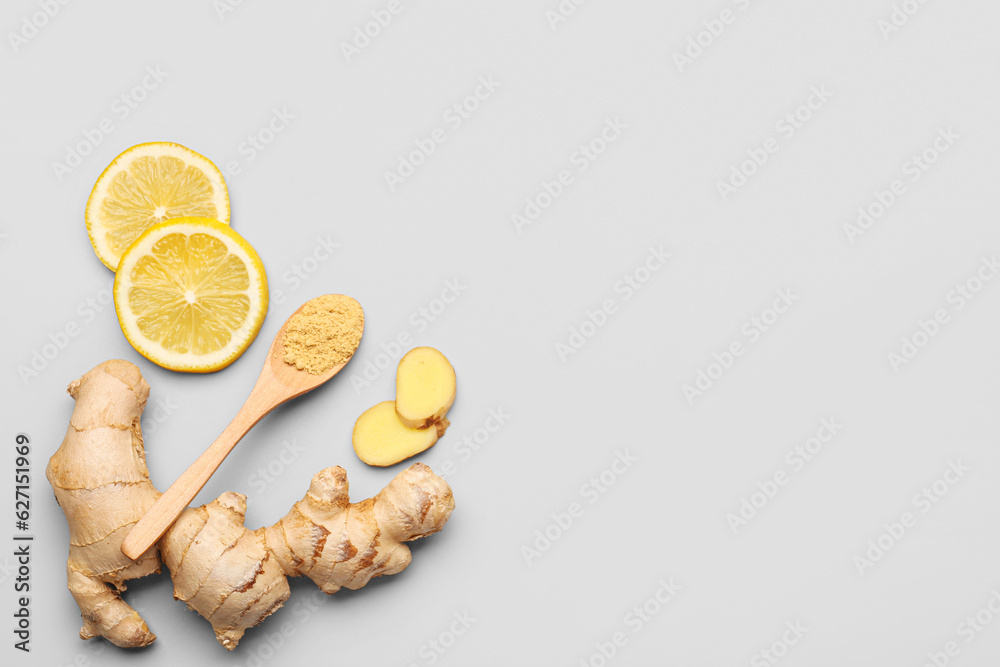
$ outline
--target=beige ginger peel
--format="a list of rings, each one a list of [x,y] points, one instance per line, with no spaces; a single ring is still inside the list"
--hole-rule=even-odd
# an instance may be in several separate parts
[[[204,507],[187,509],[158,543],[175,585],[174,595],[211,622],[219,642],[231,651],[245,632],[282,606],[290,594],[286,577],[307,576],[328,595],[343,588],[359,589],[375,577],[400,573],[412,560],[406,542],[440,531],[455,506],[449,486],[426,466],[417,463],[399,474],[376,497],[352,504],[349,500],[346,472],[340,467],[325,468],[314,476],[308,492],[276,525],[251,531],[244,527],[246,497],[229,491]]]
[[[160,496],[149,479],[145,461],[140,419],[149,394],[149,387],[133,364],[118,359],[104,363],[69,385],[68,392],[76,401],[64,441],[47,464],[46,476],[65,515],[69,529],[70,545],[67,566],[68,588],[81,610],[83,622],[79,637],[86,639],[99,635],[122,647],[146,646],[156,638],[143,620],[118,594],[126,588],[125,581],[161,571],[158,551],[155,545],[133,562],[121,552],[120,545],[132,527]]]
[[[116,645],[127,647],[145,646],[155,639],[142,618],[118,596],[126,581],[160,571],[160,554],[174,581],[175,596],[211,622],[218,641],[231,651],[246,631],[280,608],[290,594],[287,576],[307,576],[329,595],[343,587],[358,589],[375,577],[401,572],[411,561],[407,542],[442,530],[455,505],[449,485],[426,466],[417,463],[399,474],[375,497],[353,504],[349,502],[346,474],[340,467],[325,468],[314,476],[308,492],[279,523],[252,531],[244,527],[246,497],[230,491],[204,506],[186,509],[157,544],[133,562],[120,552],[122,540],[160,494],[148,479],[139,421],[150,391],[137,368],[128,361],[114,360],[99,365],[68,387],[77,402],[65,440],[50,461],[46,473],[69,525],[71,545],[67,566],[68,586],[85,619],[81,638],[103,636]]]
[[[347,362],[358,348],[364,327],[364,313],[359,303],[351,297],[340,295],[326,295],[310,301],[297,313],[289,319],[282,342],[285,352],[283,361],[311,374],[318,375]]]

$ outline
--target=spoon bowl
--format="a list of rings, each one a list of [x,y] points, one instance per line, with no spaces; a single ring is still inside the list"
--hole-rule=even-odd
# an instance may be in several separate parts
[[[352,358],[356,348],[345,361],[319,374],[312,374],[284,361],[285,353],[284,339],[287,328],[292,319],[305,308],[323,297],[318,297],[303,304],[287,319],[275,336],[258,379],[241,409],[215,442],[177,479],[137,523],[122,542],[121,551],[134,561],[159,539],[204,486],[212,475],[247,432],[276,407],[325,383],[337,374]]]

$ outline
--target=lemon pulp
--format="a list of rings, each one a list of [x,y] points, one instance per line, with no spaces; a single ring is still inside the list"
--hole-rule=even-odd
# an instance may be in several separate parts
[[[204,354],[222,349],[231,341],[231,331],[238,329],[250,310],[250,299],[246,292],[251,287],[247,268],[239,258],[229,252],[223,242],[205,234],[172,233],[165,236],[154,244],[149,254],[141,257],[131,271],[132,285],[128,291],[129,308],[137,317],[136,324],[146,338],[156,341],[173,352]]]
[[[105,238],[109,248],[119,256],[141,233],[154,224],[176,217],[218,217],[218,211],[213,200],[213,189],[206,175],[199,169],[175,157],[147,157],[134,159],[128,168],[115,176],[100,207],[101,215],[106,227]]]
[[[86,222],[91,241],[97,255],[109,268],[116,269],[124,252],[146,229],[165,220],[181,217],[205,217],[228,223],[230,213],[227,189],[221,173],[210,160],[181,145],[167,142],[157,142],[134,146],[116,157],[100,176],[91,193],[86,209]]]
[[[155,225],[141,235],[123,254],[115,282],[115,303],[123,333],[136,350],[159,365],[176,370],[207,372],[224,367],[240,355],[256,336],[267,309],[267,285],[263,265],[250,245],[229,227],[206,218],[179,218]]]

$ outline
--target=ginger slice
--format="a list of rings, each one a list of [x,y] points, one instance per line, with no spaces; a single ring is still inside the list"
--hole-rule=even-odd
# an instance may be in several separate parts
[[[425,429],[442,420],[454,402],[456,393],[456,377],[453,367],[442,353],[432,347],[417,347],[406,354],[400,361],[397,369],[395,410],[401,423],[410,428]]]
[[[383,467],[393,465],[424,451],[433,445],[444,432],[448,424],[447,419],[436,423],[436,428],[415,429],[405,426],[397,416],[397,409],[394,401],[384,401],[367,410],[358,418],[353,431],[352,439],[355,451],[360,459],[370,465]]]

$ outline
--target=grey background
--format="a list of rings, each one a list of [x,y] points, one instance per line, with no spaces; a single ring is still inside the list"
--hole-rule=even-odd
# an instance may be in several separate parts
[[[4,3],[0,52],[0,180],[6,208],[0,222],[0,261],[5,290],[4,438],[27,432],[33,440],[33,653],[2,649],[19,664],[283,664],[319,659],[332,664],[429,665],[427,642],[447,633],[456,613],[477,619],[433,664],[601,664],[595,644],[625,632],[612,664],[748,665],[795,621],[809,629],[781,662],[802,665],[921,665],[952,640],[961,651],[949,664],[990,665],[1000,654],[1000,629],[988,624],[968,643],[957,627],[1000,590],[997,309],[1000,287],[989,283],[959,311],[947,295],[1000,248],[996,214],[1000,5],[985,1],[906,3],[917,12],[886,38],[878,26],[895,11],[892,0],[710,2],[589,1],[553,29],[545,16],[558,2],[411,2],[349,63],[340,49],[387,2],[243,2],[226,12],[209,2],[69,3],[23,44],[10,41],[40,9],[35,1]],[[444,532],[416,544],[410,570],[315,604],[311,581],[294,581],[290,603],[226,654],[206,622],[173,600],[166,576],[134,583],[126,595],[160,638],[151,649],[131,653],[77,638],[79,612],[65,588],[66,526],[42,473],[73,410],[66,384],[108,357],[135,361],[153,389],[144,424],[151,477],[164,490],[218,434],[240,407],[283,320],[304,300],[330,291],[354,295],[366,308],[367,328],[359,354],[335,382],[275,412],[251,433],[198,497],[200,504],[229,489],[249,495],[248,527],[274,522],[302,495],[315,471],[332,464],[346,467],[356,501],[376,493],[398,471],[363,466],[349,446],[352,423],[365,408],[393,397],[393,364],[366,388],[350,382],[400,332],[446,353],[457,370],[460,388],[448,436],[419,458],[437,470],[451,460],[457,508]],[[256,343],[230,368],[204,377],[166,372],[143,359],[124,341],[111,306],[91,313],[86,300],[105,297],[113,279],[89,247],[82,213],[93,182],[114,156],[134,143],[173,140],[242,172],[228,177],[233,227],[259,249],[273,290],[270,311]],[[844,429],[735,535],[725,517],[786,464],[785,455],[832,416]],[[799,300],[693,405],[681,391],[762,312],[783,288]],[[447,141],[394,192],[383,176],[436,127],[447,127]],[[853,245],[842,228],[898,177],[907,192]],[[941,307],[951,319],[911,362],[894,372],[887,356]],[[771,136],[781,147],[736,194],[723,201],[716,184]],[[518,233],[510,218],[565,168],[575,180],[533,224]],[[907,510],[918,522],[862,575],[853,559]],[[619,308],[579,351],[562,361],[556,347],[609,297]],[[649,246],[663,247],[672,258],[627,302],[614,284],[643,263]],[[949,126],[960,138],[914,183],[903,175],[904,164]],[[673,56],[726,8],[735,20],[681,72]],[[628,127],[583,174],[570,160],[611,118]],[[444,112],[473,92],[481,75],[502,83],[457,130],[444,123]],[[529,565],[522,550],[575,501],[584,513]],[[107,117],[115,128],[61,180],[52,166]],[[971,469],[924,515],[911,498],[945,473],[952,460]],[[682,589],[635,633],[625,616],[654,595],[662,577]],[[833,94],[789,140],[775,126],[806,101],[815,85]],[[639,459],[591,504],[581,488],[610,465],[619,451]],[[20,368],[71,322],[80,329],[37,375],[22,379]],[[466,288],[423,332],[409,319],[439,296],[450,278]],[[252,161],[241,144],[266,126],[275,108],[295,116]],[[511,417],[469,458],[456,449],[499,407]],[[148,66],[167,74],[126,117],[116,100],[141,83]],[[3,608],[13,611],[12,558],[3,557]],[[311,263],[320,237],[338,244],[328,261]],[[296,286],[294,267],[315,269]]]

